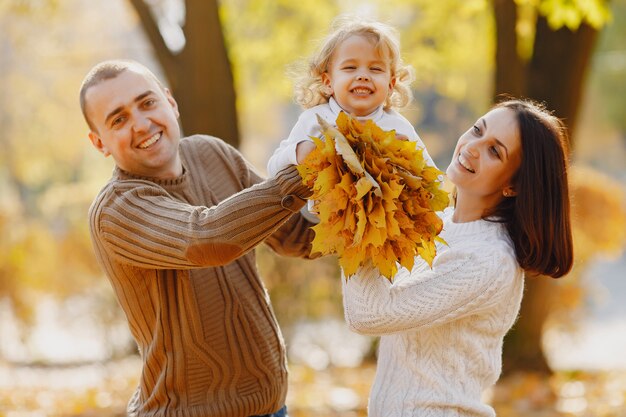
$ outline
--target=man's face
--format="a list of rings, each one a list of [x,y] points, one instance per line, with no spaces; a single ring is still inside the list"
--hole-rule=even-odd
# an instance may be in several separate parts
[[[89,88],[86,93],[86,113],[94,128],[89,134],[90,139],[95,147],[106,156],[112,155],[117,165],[123,170],[136,175],[162,179],[173,178],[182,174],[182,166],[178,151],[180,136],[180,129],[177,120],[179,116],[177,104],[167,89],[161,88],[155,80],[147,74],[127,69],[114,78],[103,81]]]

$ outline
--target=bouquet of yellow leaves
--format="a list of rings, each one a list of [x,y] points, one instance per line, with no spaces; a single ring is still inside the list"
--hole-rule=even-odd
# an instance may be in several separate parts
[[[415,256],[420,256],[431,266],[436,253],[435,241],[444,241],[438,237],[444,224],[436,213],[449,205],[448,195],[441,187],[441,171],[425,162],[422,149],[418,149],[415,143],[397,138],[394,131],[384,131],[371,120],[360,122],[341,112],[337,119],[337,129],[318,117],[322,130],[322,138],[312,138],[316,147],[297,168],[305,185],[313,189],[314,210],[319,214],[320,223],[313,227],[315,234],[311,251],[326,254],[336,254],[347,278],[354,274],[360,265],[372,265],[391,281],[397,270],[397,263],[409,269],[413,267]]]

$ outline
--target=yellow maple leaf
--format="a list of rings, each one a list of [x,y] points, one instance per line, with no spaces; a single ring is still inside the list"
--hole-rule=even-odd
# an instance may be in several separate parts
[[[436,254],[436,248],[435,243],[431,241],[422,240],[422,244],[420,246],[418,250],[420,256],[431,266],[433,261]]]
[[[356,184],[357,195],[356,196],[357,199],[361,199],[368,191],[372,189],[373,185],[372,182],[367,179],[368,178],[363,177],[358,180]]]
[[[318,118],[322,131],[321,138],[312,138],[316,147],[298,167],[304,183],[313,189],[312,199],[321,222],[313,227],[315,234],[311,250],[325,254],[336,254],[347,278],[355,273],[360,266],[373,265],[386,277],[391,280],[401,265],[409,269],[413,267],[416,256],[420,256],[431,265],[436,253],[436,241],[444,241],[438,237],[443,225],[436,212],[444,209],[449,203],[448,194],[441,189],[442,172],[426,163],[423,157],[423,150],[416,147],[415,143],[397,138],[395,131],[384,131],[371,120],[361,122],[341,112],[334,127]]]

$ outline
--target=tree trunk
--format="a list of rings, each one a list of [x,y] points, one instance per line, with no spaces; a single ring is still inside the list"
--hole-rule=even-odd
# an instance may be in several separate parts
[[[519,316],[517,321],[510,332],[505,336],[503,351],[503,363],[502,370],[503,374],[508,374],[519,370],[530,371],[547,374],[551,372],[542,348],[542,336],[544,324],[549,314],[556,289],[551,278],[544,276],[526,277],[525,284],[525,291]]]
[[[570,138],[575,130],[583,91],[584,83],[590,64],[592,53],[596,43],[598,31],[585,23],[581,24],[577,31],[572,31],[565,27],[555,31],[549,28],[546,18],[542,16],[538,18],[532,59],[528,68],[527,96],[545,103],[549,109],[553,110],[558,117],[564,120],[569,130]]]
[[[514,0],[494,0],[493,6],[496,21],[497,39],[495,83],[495,95],[506,93],[520,97],[527,97],[543,103],[560,118],[564,119],[571,138],[575,128],[585,79],[597,37],[597,31],[583,22],[577,31],[572,31],[565,27],[555,31],[549,28],[545,17],[538,15],[532,58],[526,66],[517,54],[517,38],[515,34],[516,18],[516,6]],[[509,373],[519,370],[531,370],[544,373],[551,373],[542,349],[541,340],[544,324],[550,312],[555,285],[551,278],[540,276],[526,279],[526,289],[517,323],[505,338],[503,350],[503,373]]]
[[[143,0],[130,0],[138,14],[144,29],[154,48],[155,54],[161,65],[178,104],[181,115],[181,124],[186,135],[201,133],[217,136],[236,147],[240,144],[236,107],[236,97],[231,68],[219,18],[217,0],[189,0],[185,1],[186,17],[183,30],[186,42],[183,50],[177,56],[169,50],[161,34],[155,17],[149,5]]]
[[[517,6],[513,0],[494,0],[494,12],[496,24],[496,65],[494,89],[494,99],[498,99],[500,95],[511,95],[515,97],[521,97],[525,89],[525,66],[517,51],[517,47],[518,41],[516,32],[517,12]]]

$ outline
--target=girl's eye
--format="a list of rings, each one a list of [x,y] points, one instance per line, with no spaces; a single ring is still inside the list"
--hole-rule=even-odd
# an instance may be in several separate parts
[[[383,69],[379,67],[372,67],[371,70],[374,71],[379,72],[383,71]]]
[[[475,125],[471,128],[473,129],[473,133],[477,135],[480,135],[480,128],[476,125]]]
[[[346,66],[342,69],[347,70],[353,70],[357,67],[353,66]]]

